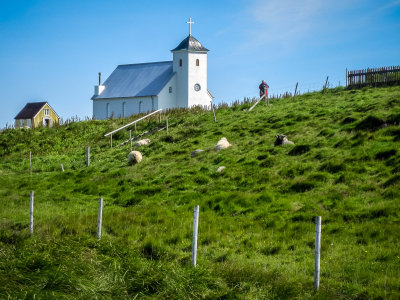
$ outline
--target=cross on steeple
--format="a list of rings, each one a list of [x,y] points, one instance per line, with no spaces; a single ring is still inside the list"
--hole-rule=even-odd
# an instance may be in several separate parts
[[[189,24],[189,34],[191,37],[191,28],[192,24],[194,24],[194,21],[193,23],[191,18],[190,18],[188,22],[185,23]]]

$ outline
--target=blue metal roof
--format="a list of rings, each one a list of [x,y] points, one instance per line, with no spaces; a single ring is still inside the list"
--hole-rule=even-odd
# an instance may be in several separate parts
[[[93,96],[92,99],[126,98],[135,97],[153,96],[157,95],[173,76],[173,61],[166,61],[164,62],[159,62],[138,64],[120,65],[117,67],[103,84],[105,87],[104,91],[98,96]]]

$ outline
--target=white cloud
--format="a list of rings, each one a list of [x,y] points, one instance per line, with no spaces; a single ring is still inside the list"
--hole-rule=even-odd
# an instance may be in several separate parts
[[[250,14],[259,25],[259,29],[263,30],[263,36],[269,36],[270,39],[284,39],[306,33],[312,26],[314,15],[318,13],[322,6],[321,1],[315,0],[301,0],[297,1],[287,0],[279,0],[261,1],[257,0],[250,10]]]
[[[322,26],[325,22],[324,17],[328,18],[336,12],[345,10],[354,5],[361,2],[361,0],[291,0],[254,0],[249,9],[250,18],[253,20],[252,29],[248,30],[251,35],[252,43],[262,45],[277,41],[287,44],[291,44],[297,40],[304,37],[311,36],[316,32],[323,30]]]

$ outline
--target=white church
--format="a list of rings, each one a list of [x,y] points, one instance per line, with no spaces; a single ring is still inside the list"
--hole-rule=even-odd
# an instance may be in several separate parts
[[[194,106],[210,106],[213,96],[207,88],[207,49],[195,38],[191,34],[191,26],[194,22],[190,18],[189,23],[189,35],[177,47],[172,50],[173,56],[173,61],[120,65],[116,68],[102,85],[99,72],[99,85],[95,86],[95,92],[92,98],[93,102],[93,118],[98,119],[106,119],[112,117],[127,117],[131,115],[160,109],[177,108],[186,108]]]

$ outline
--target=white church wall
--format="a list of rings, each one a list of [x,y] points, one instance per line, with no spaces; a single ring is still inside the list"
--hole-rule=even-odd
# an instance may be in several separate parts
[[[177,76],[175,73],[174,75],[167,84],[166,84],[158,95],[158,109],[165,109],[177,107],[177,86],[176,82],[177,80]],[[171,93],[170,91],[171,88]]]
[[[188,86],[187,82],[188,74],[188,56],[186,51],[182,52],[173,52],[173,71],[176,72],[176,80],[177,90],[176,99],[177,99],[176,103],[177,107],[188,107]],[[182,60],[182,66],[180,66],[180,60]]]
[[[95,119],[99,119],[102,120],[107,119],[106,110],[107,103],[111,102],[110,101],[104,100],[93,100],[93,116]]]
[[[102,120],[107,119],[112,117],[115,118],[128,117],[134,114],[149,112],[153,110],[157,110],[158,104],[158,100],[156,95],[152,97],[138,97],[132,98],[110,99],[105,99],[93,100],[93,114],[94,118]]]
[[[190,107],[196,105],[209,106],[211,99],[207,91],[207,54],[203,53],[188,53],[188,100],[189,98],[188,105]],[[198,91],[195,90],[195,85],[200,84],[200,90]],[[197,58],[199,61],[199,66],[196,65]]]

